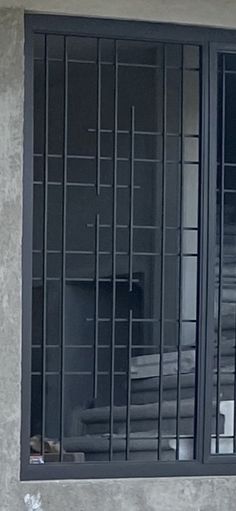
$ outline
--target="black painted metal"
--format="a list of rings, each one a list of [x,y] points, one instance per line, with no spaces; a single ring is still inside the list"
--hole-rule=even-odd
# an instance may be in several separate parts
[[[163,60],[163,78],[162,91],[163,113],[162,124],[163,122],[162,149],[163,153],[162,172],[162,200],[161,223],[162,238],[161,241],[161,279],[160,292],[161,300],[160,323],[160,351],[159,358],[160,356],[159,369],[159,389],[158,404],[159,408],[158,425],[158,459],[161,460],[162,446],[162,415],[163,393],[163,365],[164,343],[164,327],[165,305],[165,267],[166,233],[166,114],[166,62],[166,48],[163,44],[163,52],[162,56]]]
[[[44,240],[43,251],[44,255],[43,268],[43,328],[42,369],[42,424],[41,447],[41,453],[44,457],[45,421],[45,411],[46,407],[45,405],[46,383],[46,347],[47,325],[47,228],[48,206],[48,96],[49,92],[48,61],[48,47],[47,36],[45,36],[45,99],[45,110],[44,114],[45,120],[45,125],[44,127],[45,131],[44,154],[44,166],[45,170],[44,177]]]
[[[217,381],[216,420],[216,452],[218,455],[220,445],[219,428],[220,406],[221,378],[221,360],[222,338],[222,295],[223,291],[222,286],[224,255],[224,196],[225,192],[224,179],[225,146],[225,57],[223,54],[222,81],[222,124],[221,157],[221,161],[220,206],[220,219],[219,232],[220,240],[219,263],[219,275],[218,304],[218,315],[217,338]]]
[[[67,162],[71,155],[67,152],[68,90],[68,63],[66,38],[68,34],[121,39],[168,41],[201,45],[204,66],[201,70],[202,86],[202,102],[208,111],[208,40],[236,41],[235,32],[198,29],[122,21],[74,19],[37,16],[26,16],[26,99],[25,132],[24,242],[23,267],[24,274],[23,293],[24,314],[23,319],[23,366],[22,475],[24,479],[111,477],[226,474],[235,472],[233,456],[221,456],[220,460],[210,455],[211,419],[211,410],[212,360],[211,356],[213,343],[212,328],[211,299],[214,287],[214,279],[210,267],[206,268],[206,260],[214,251],[215,198],[212,191],[215,181],[215,153],[214,130],[210,134],[210,145],[207,134],[211,124],[209,115],[203,115],[200,135],[201,143],[201,196],[199,247],[200,255],[198,293],[201,298],[198,308],[198,353],[197,372],[198,392],[196,422],[196,461],[179,461],[181,390],[180,372],[181,358],[181,325],[185,321],[180,310],[178,320],[178,360],[176,462],[162,462],[162,419],[164,324],[169,319],[164,318],[164,288],[165,250],[165,239],[167,228],[165,224],[165,184],[167,159],[165,155],[167,131],[165,107],[163,111],[163,131],[159,134],[163,136],[163,156],[161,160],[153,158],[149,161],[162,163],[163,173],[163,194],[161,234],[162,238],[161,256],[162,276],[161,284],[162,308],[160,319],[134,318],[130,309],[128,318],[116,317],[116,295],[117,283],[126,280],[116,277],[117,241],[116,236],[118,226],[117,219],[117,163],[125,159],[117,156],[117,137],[120,132],[117,121],[118,113],[118,69],[125,64],[117,61],[117,41],[115,49],[114,124],[113,137],[113,185],[112,251],[100,252],[100,228],[112,227],[110,224],[102,224],[98,213],[94,224],[96,234],[95,251],[87,252],[95,257],[95,279],[82,278],[73,279],[78,281],[95,282],[95,317],[87,319],[94,322],[94,345],[93,394],[97,397],[98,355],[98,330],[100,321],[111,321],[111,348],[110,373],[110,425],[109,458],[113,461],[114,421],[114,380],[115,370],[115,353],[116,323],[127,322],[129,331],[129,340],[127,348],[128,370],[123,373],[127,378],[126,462],[69,464],[63,461],[64,418],[64,395],[65,375],[73,373],[65,370],[64,358],[65,338],[65,284],[70,281],[65,272],[66,255],[71,252],[66,250],[66,220],[67,186],[78,186],[82,184],[67,182]],[[64,62],[65,90],[64,101],[63,200],[62,278],[46,277],[46,207],[45,211],[44,280],[62,282],[61,324],[61,366],[60,463],[35,466],[29,465],[29,440],[30,436],[29,415],[30,405],[31,313],[29,307],[31,303],[32,265],[30,253],[32,249],[32,222],[29,210],[32,206],[32,184],[31,165],[33,153],[32,130],[32,48],[34,32],[64,34]],[[158,436],[157,462],[130,462],[130,421],[131,389],[130,366],[133,345],[132,336],[133,324],[141,321],[159,324],[161,333]],[[112,254],[112,317],[99,318],[99,283],[110,281],[99,276],[99,254]],[[131,175],[129,188],[130,196],[130,219],[129,230],[129,291],[138,280],[133,274],[132,257],[137,254],[133,249],[133,218],[134,162],[146,162],[146,158],[135,158],[134,148],[135,126],[135,112],[132,106],[131,115],[131,151],[130,155]],[[101,48],[98,41],[97,64],[97,114],[96,191],[98,197],[102,189],[100,170],[101,161],[109,158],[101,157],[101,133],[111,131],[101,129],[101,78],[100,74]],[[181,125],[181,154],[180,159],[181,177],[184,163],[183,148],[183,119]],[[180,244],[179,307],[181,302],[181,271],[182,237],[180,233]],[[217,51],[227,51],[223,44],[212,50],[212,62]],[[165,60],[164,56],[163,101],[165,106]],[[212,119],[215,98],[210,97]],[[215,67],[211,66],[211,84],[214,79]],[[48,148],[45,141],[45,163],[47,158]],[[181,94],[181,111],[183,116],[183,94]],[[210,155],[210,172],[208,181],[208,159]],[[207,326],[207,339],[202,335]],[[182,82],[183,86],[183,56],[182,52]],[[43,372],[44,376],[58,372]],[[42,409],[42,418],[44,423],[45,409]],[[158,231],[159,227],[145,226]],[[208,299],[207,314],[204,308]],[[44,132],[47,141],[47,125]],[[83,374],[80,370],[72,374]],[[234,46],[227,50],[234,52]],[[208,186],[209,194],[204,190]],[[45,189],[45,206],[47,197]],[[83,183],[85,187],[91,183]],[[78,254],[83,252],[73,251]]]
[[[177,402],[176,425],[176,460],[180,459],[179,458],[180,423],[181,419],[180,413],[181,397],[181,353],[182,345],[181,347],[182,324],[182,257],[183,251],[182,247],[183,243],[182,212],[182,209],[180,209],[179,227],[180,231],[179,242],[179,278],[178,282],[179,288],[179,304],[178,327],[178,345],[177,349],[178,353],[177,384]],[[181,52],[181,84],[180,93],[181,115],[181,155],[180,157],[182,163],[184,159],[184,131],[183,112],[184,90],[184,49],[182,45]],[[180,164],[180,204],[182,204],[183,192],[183,164]]]
[[[111,329],[111,349],[110,372],[110,431],[109,454],[110,462],[113,458],[113,436],[114,420],[113,416],[114,406],[114,383],[115,361],[115,351],[116,329],[116,288],[118,279],[116,277],[116,273],[117,229],[117,162],[118,158],[117,153],[117,148],[118,140],[117,142],[118,119],[118,68],[117,43],[115,40],[114,57],[114,127],[113,150],[113,206],[112,229],[112,306]]]
[[[95,231],[95,303],[94,326],[94,380],[93,391],[94,399],[98,398],[97,397],[97,393],[98,363],[98,346],[99,324],[99,267],[99,257],[100,235],[100,216],[97,212],[96,218]]]
[[[100,170],[101,160],[101,41],[102,40],[98,39],[97,46],[97,156],[96,160],[97,174],[96,186],[97,188],[97,195],[101,194],[100,193],[100,176],[101,168]]]
[[[129,326],[128,347],[128,359],[127,380],[127,409],[126,430],[126,460],[129,460],[130,450],[130,417],[131,395],[131,365],[132,343],[132,324],[133,314],[131,309],[129,312]]]
[[[30,447],[29,442],[31,426],[31,379],[30,375],[31,371],[31,349],[29,349],[31,342],[32,327],[31,322],[32,300],[32,258],[30,255],[32,248],[32,223],[28,221],[30,216],[32,219],[33,209],[33,196],[32,192],[33,186],[33,175],[32,171],[33,165],[33,33],[30,31],[25,43],[25,57],[28,63],[25,73],[24,132],[24,176],[23,199],[23,226],[22,261],[22,272],[24,276],[22,290],[22,307],[24,311],[22,323],[22,415],[21,438],[22,449],[21,452],[21,473],[24,477],[23,473],[25,468],[29,466]]]
[[[133,232],[134,218],[133,220],[134,214],[134,144],[135,122],[135,108],[133,105],[131,108],[131,119],[130,142],[130,215],[129,222],[130,220],[129,231],[129,291],[132,292],[133,288]]]
[[[195,407],[197,411],[195,424],[194,426],[196,434],[195,453],[195,458],[204,461],[205,449],[208,451],[205,444],[205,424],[207,418],[205,414],[206,384],[206,364],[207,355],[206,351],[207,341],[207,294],[208,284],[207,280],[208,274],[207,270],[208,256],[207,244],[209,239],[209,234],[208,230],[209,224],[208,196],[209,190],[209,184],[208,173],[203,170],[208,168],[209,160],[208,148],[209,148],[209,128],[208,124],[209,114],[209,104],[208,100],[209,94],[209,48],[207,43],[201,48],[200,55],[200,81],[201,87],[200,102],[201,106],[199,148],[199,160],[200,164],[199,187],[200,192],[199,203],[199,225],[201,225],[198,238],[199,252],[199,269],[198,309],[197,314],[199,318],[197,325],[197,339],[201,339],[198,345],[197,352],[196,384],[197,390]],[[211,423],[209,429],[209,434],[211,434]]]
[[[68,129],[68,70],[67,39],[65,35],[64,40],[64,117],[63,148],[63,173],[62,196],[62,236],[61,259],[61,374],[60,397],[60,461],[63,461],[64,422],[65,404],[64,402],[65,382],[65,339],[66,335],[65,330],[65,304],[66,282],[66,229],[67,191],[67,161]]]

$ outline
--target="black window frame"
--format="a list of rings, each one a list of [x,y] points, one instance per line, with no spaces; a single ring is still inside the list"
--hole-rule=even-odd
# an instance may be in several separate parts
[[[25,15],[25,97],[24,120],[24,165],[23,188],[23,248],[22,269],[23,281],[22,298],[23,302],[22,351],[22,416],[21,439],[21,480],[112,478],[223,475],[236,475],[236,455],[210,455],[210,445],[211,410],[207,403],[211,403],[211,366],[213,342],[212,338],[214,291],[214,276],[215,226],[216,198],[216,163],[217,61],[217,54],[221,52],[236,52],[236,31],[136,21],[68,17],[48,15]],[[31,283],[32,263],[31,258],[32,236],[32,210],[33,204],[32,189],[33,177],[32,173],[33,135],[33,35],[38,32],[54,34],[78,35],[148,41],[196,44],[201,47],[201,105],[202,109],[201,124],[200,197],[200,208],[199,295],[199,352],[197,372],[198,376],[197,391],[197,416],[196,461],[154,462],[110,462],[81,464],[69,463],[57,463],[41,465],[29,465],[30,413],[31,317]]]

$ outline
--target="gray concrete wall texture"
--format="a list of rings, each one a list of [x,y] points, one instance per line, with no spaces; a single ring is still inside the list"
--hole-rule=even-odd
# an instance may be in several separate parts
[[[0,0],[0,255],[0,511],[23,511],[37,509],[41,511],[111,511],[232,511],[236,509],[236,477],[208,478],[187,478],[130,480],[28,482],[20,482],[19,476],[20,460],[21,379],[21,314],[22,308],[21,291],[22,205],[23,135],[24,50],[24,10],[46,12],[166,21],[229,27],[236,27],[236,0],[121,0],[117,2],[109,0],[36,0]],[[33,498],[40,492],[41,507],[33,507]],[[24,502],[25,496],[28,503]]]

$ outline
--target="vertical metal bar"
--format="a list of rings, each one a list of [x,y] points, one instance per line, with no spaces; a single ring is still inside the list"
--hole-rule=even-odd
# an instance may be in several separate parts
[[[129,458],[130,446],[130,416],[131,394],[131,367],[132,345],[132,315],[133,313],[132,308],[129,312],[129,319],[128,348],[128,358],[127,379],[127,412],[126,433],[126,460],[130,459]]]
[[[222,330],[222,284],[223,262],[224,240],[224,172],[225,150],[225,57],[223,54],[222,61],[222,128],[221,151],[221,179],[220,202],[220,235],[219,258],[219,279],[218,302],[218,320],[217,343],[217,383],[216,406],[216,453],[219,454],[220,416],[220,395],[221,385],[220,381],[221,361],[221,352]]]
[[[235,349],[234,356],[234,431],[233,446],[234,454],[236,451],[236,338],[235,336],[235,340],[234,351]],[[236,321],[235,319],[235,323],[234,327],[236,331]]]
[[[159,396],[158,419],[158,459],[161,460],[161,448],[162,426],[162,412],[163,390],[163,363],[164,341],[164,325],[165,303],[165,250],[166,234],[165,230],[166,222],[166,88],[167,84],[166,67],[166,46],[163,45],[163,120],[163,138],[162,143],[163,151],[162,174],[162,207],[161,224],[162,228],[161,251],[161,285],[160,292],[161,298],[160,309],[160,343],[159,366]]]
[[[117,214],[117,142],[118,120],[118,69],[117,46],[117,41],[115,41],[114,83],[114,130],[113,153],[113,214],[112,227],[113,231],[112,236],[113,236],[112,243],[112,311],[111,334],[111,353],[110,372],[111,376],[110,395],[110,434],[109,455],[110,461],[112,461],[113,455],[113,423],[114,401],[114,371],[115,349],[116,305],[116,236]]]
[[[183,194],[183,172],[184,150],[184,124],[183,119],[184,97],[184,47],[182,44],[181,51],[181,81],[180,94],[181,116],[181,137],[180,160],[180,197],[179,199],[180,203],[180,212],[179,239],[179,280],[178,284],[179,290],[179,307],[178,330],[178,343],[177,350],[178,354],[177,375],[177,396],[176,419],[176,460],[180,459],[179,458],[179,448],[180,426],[180,415],[181,393],[181,346],[182,324],[182,248],[183,228],[182,224]]]
[[[65,335],[65,303],[66,281],[66,219],[67,197],[67,142],[68,120],[68,68],[67,45],[67,39],[64,35],[64,126],[63,149],[63,188],[62,211],[62,251],[61,272],[62,270],[61,279],[61,376],[60,399],[60,461],[63,462],[63,449],[64,427],[64,385],[65,381],[64,374],[64,357]]]
[[[43,229],[44,233],[43,236],[43,317],[42,360],[42,424],[41,447],[41,453],[44,457],[44,444],[46,423],[45,419],[46,407],[46,365],[47,321],[47,228],[48,206],[48,114],[49,92],[49,74],[48,51],[48,42],[46,34],[45,36],[45,56],[44,54],[45,62],[45,83],[44,128],[44,220]]]
[[[24,102],[24,157],[23,180],[23,227],[22,258],[22,308],[23,312],[22,321],[22,406],[21,415],[22,419],[21,424],[21,476],[24,480],[30,458],[31,417],[32,375],[31,377],[32,363],[32,325],[32,263],[33,231],[33,174],[32,170],[33,166],[33,116],[35,107],[34,102],[33,84],[34,68],[33,50],[34,46],[34,38],[32,29],[26,17],[25,22],[25,79]]]
[[[202,350],[204,378],[202,382],[198,381],[205,386],[203,406],[204,406],[202,443],[203,445],[203,455],[200,459],[204,462],[208,462],[211,451],[212,425],[213,399],[213,374],[215,330],[214,309],[214,305],[216,292],[215,287],[215,264],[212,264],[216,256],[215,252],[216,244],[216,181],[217,143],[217,55],[216,48],[212,45],[206,44],[202,62],[205,79],[204,78],[205,100],[203,105],[204,121],[204,129],[201,137],[204,153],[202,161],[202,176],[205,180],[206,190],[206,201],[205,216],[201,219],[202,225],[205,229],[205,235],[206,249],[201,251],[201,259],[206,261],[206,278],[204,290],[206,294],[206,310],[205,315],[206,321],[205,336],[205,345]],[[211,120],[211,128],[209,131],[209,117]],[[200,454],[200,446],[198,441],[198,448]],[[198,397],[200,402],[201,397],[201,393]]]
[[[134,143],[135,121],[135,108],[133,105],[131,108],[131,117],[130,140],[130,212],[129,217],[130,215],[129,228],[129,289],[131,293],[133,286],[133,217],[134,211],[133,213],[134,205]]]
[[[199,187],[198,200],[199,204],[198,219],[198,280],[197,303],[197,318],[199,318],[196,324],[196,338],[198,341],[196,347],[195,391],[194,430],[194,435],[193,456],[198,460],[202,460],[204,456],[204,434],[203,430],[205,421],[205,406],[204,406],[206,387],[205,355],[207,342],[206,341],[207,295],[206,297],[207,281],[207,262],[208,258],[207,249],[208,238],[207,233],[209,216],[207,212],[208,176],[208,161],[209,154],[208,153],[209,144],[208,135],[209,121],[208,89],[209,83],[208,69],[209,55],[209,46],[205,43],[200,49],[200,62],[199,71],[200,89],[199,108],[200,112],[199,133],[199,147],[198,151],[199,169]],[[212,402],[210,398],[209,402]]]
[[[101,153],[101,41],[102,40],[98,39],[97,44],[97,137],[96,160],[96,168],[97,166],[96,172],[97,170],[96,177],[96,187],[97,195],[101,194],[100,193],[100,175]]]
[[[235,454],[236,452],[236,337],[235,335],[234,352],[234,417],[233,436],[233,450]],[[236,330],[236,321],[235,319],[234,326],[235,332]],[[225,64],[225,57],[224,59],[224,66]],[[223,164],[225,165],[225,163],[223,160]],[[224,135],[224,139],[225,141],[225,137]]]
[[[93,396],[96,400],[97,396],[98,374],[98,337],[99,331],[98,333],[99,324],[98,320],[99,308],[99,238],[100,230],[99,232],[100,224],[100,218],[98,213],[96,216],[95,230],[96,228],[95,235],[95,301],[94,324],[94,381]]]

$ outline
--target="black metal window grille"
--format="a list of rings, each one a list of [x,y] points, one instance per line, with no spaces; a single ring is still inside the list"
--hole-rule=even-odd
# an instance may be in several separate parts
[[[218,57],[218,114],[217,169],[217,195],[216,212],[217,216],[216,241],[215,292],[215,328],[214,351],[214,382],[213,401],[216,411],[216,433],[211,442],[211,454],[234,454],[236,450],[236,409],[235,404],[236,388],[235,369],[236,365],[235,320],[235,237],[236,233],[235,226],[235,167],[236,158],[234,137],[235,129],[235,108],[234,104],[235,84],[235,73],[236,57],[231,54],[221,53]],[[221,424],[223,415],[226,419],[223,429]]]
[[[235,66],[234,47],[224,44],[235,39],[234,33],[160,26],[138,23],[67,19],[60,21],[52,17],[26,17],[26,55],[25,184],[24,271],[22,472],[23,478],[95,477],[233,473],[236,441],[235,396],[234,245],[236,220],[234,208],[234,120]],[[208,51],[210,40],[221,42]]]

